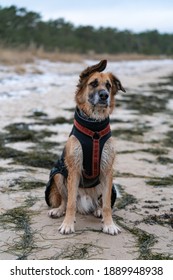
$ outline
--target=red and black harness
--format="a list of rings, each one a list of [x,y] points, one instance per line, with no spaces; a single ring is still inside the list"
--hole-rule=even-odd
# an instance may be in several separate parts
[[[81,145],[83,152],[83,170],[80,185],[80,187],[93,187],[99,184],[100,167],[100,163],[103,147],[107,140],[111,137],[111,133],[109,121],[109,118],[102,121],[94,121],[89,119],[83,118],[80,114],[78,110],[76,110],[74,120],[74,125],[71,132],[70,136],[73,135],[78,139]]]
[[[81,145],[83,153],[83,170],[81,178],[79,187],[84,188],[89,188],[96,187],[100,182],[99,178],[100,172],[100,164],[103,147],[107,140],[111,137],[111,133],[109,121],[109,117],[101,121],[97,121],[90,119],[84,118],[77,107],[76,109],[74,119],[74,124],[71,132],[69,136],[74,135],[79,141]],[[64,160],[66,150],[64,150],[61,157],[55,164],[53,168],[50,173],[50,179],[47,185],[46,192],[46,196],[48,195],[52,182],[51,182],[55,174],[60,173],[66,178],[68,177],[68,172]],[[48,201],[46,200],[48,204],[49,205]]]

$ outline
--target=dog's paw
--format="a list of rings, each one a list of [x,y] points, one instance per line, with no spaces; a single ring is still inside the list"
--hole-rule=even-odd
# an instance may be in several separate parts
[[[103,225],[103,232],[111,235],[116,235],[122,231],[113,223],[109,224],[111,225],[105,225],[107,224]]]
[[[95,210],[93,214],[94,214],[95,217],[100,218],[102,217],[102,209],[99,208]]]
[[[70,234],[75,232],[74,226],[74,222],[70,223],[67,223],[64,221],[59,228],[60,233],[63,234]]]
[[[48,216],[52,218],[58,218],[64,215],[66,213],[60,208],[54,208],[48,211]]]

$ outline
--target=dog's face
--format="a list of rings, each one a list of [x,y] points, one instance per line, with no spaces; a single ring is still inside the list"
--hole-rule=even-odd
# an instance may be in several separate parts
[[[99,107],[106,108],[109,106],[110,106],[111,96],[112,80],[111,82],[110,75],[108,74],[100,73],[96,72],[88,79],[87,86],[86,84],[87,89],[86,89],[88,97],[88,101],[91,105]]]
[[[103,119],[107,117],[112,111],[115,105],[115,101],[114,97],[118,90],[121,90],[125,92],[125,90],[122,86],[120,81],[111,73],[101,73],[106,66],[106,61],[102,60],[99,64],[89,67],[81,73],[77,91],[76,94],[76,102],[78,107],[89,117],[95,119]]]

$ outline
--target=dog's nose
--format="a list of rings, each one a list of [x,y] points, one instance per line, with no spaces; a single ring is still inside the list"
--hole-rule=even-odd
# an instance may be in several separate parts
[[[109,95],[105,90],[100,90],[99,92],[99,96],[102,101],[106,101],[108,99]]]

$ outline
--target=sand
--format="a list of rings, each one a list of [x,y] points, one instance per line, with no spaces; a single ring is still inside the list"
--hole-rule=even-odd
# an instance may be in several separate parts
[[[121,234],[114,236],[107,235],[101,232],[101,220],[89,215],[85,216],[77,214],[76,233],[69,235],[62,235],[57,231],[63,219],[52,219],[47,216],[48,208],[44,200],[44,192],[50,169],[53,162],[60,154],[71,129],[74,109],[74,93],[79,74],[86,65],[94,63],[86,60],[82,63],[55,63],[41,60],[37,60],[31,64],[22,65],[24,71],[19,73],[14,66],[0,66],[0,101],[1,105],[0,116],[0,234],[0,259],[106,259],[173,259],[173,159],[173,129],[172,117],[173,113],[173,60],[153,60],[112,62],[108,63],[108,71],[111,71],[119,77],[127,92],[116,96],[117,105],[111,117],[111,125],[117,153],[115,164],[114,179],[119,195],[113,211],[114,220],[122,230]]]

